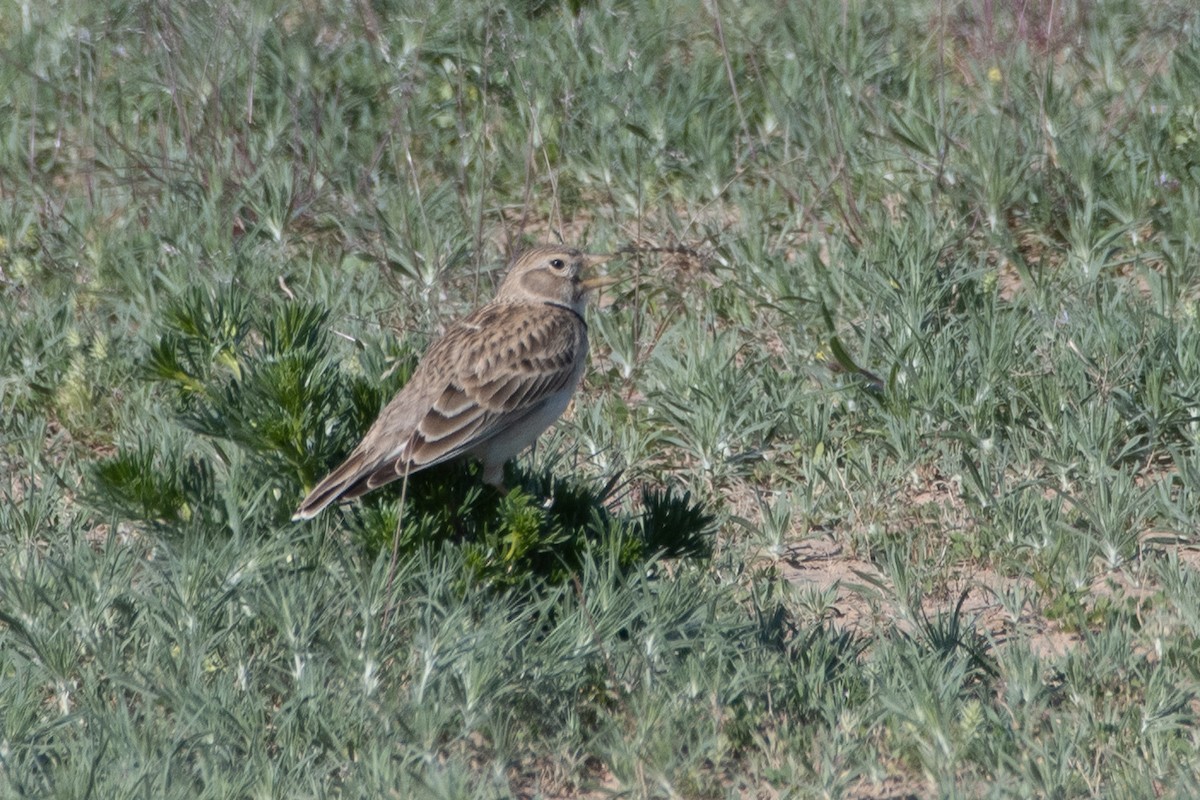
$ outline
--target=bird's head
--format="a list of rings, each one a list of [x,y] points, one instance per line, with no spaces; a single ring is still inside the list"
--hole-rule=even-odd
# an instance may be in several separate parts
[[[503,302],[547,302],[567,307],[582,314],[587,294],[590,290],[615,283],[615,278],[591,274],[595,267],[611,259],[610,255],[587,254],[573,248],[551,245],[541,245],[524,250],[515,257],[496,295],[496,300]]]

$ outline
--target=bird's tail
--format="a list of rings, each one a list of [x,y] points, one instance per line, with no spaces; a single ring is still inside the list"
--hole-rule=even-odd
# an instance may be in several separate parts
[[[311,519],[329,505],[344,499],[354,499],[367,491],[366,480],[372,470],[364,469],[364,460],[361,452],[355,451],[345,461],[326,476],[309,492],[292,516],[292,521],[297,521]]]

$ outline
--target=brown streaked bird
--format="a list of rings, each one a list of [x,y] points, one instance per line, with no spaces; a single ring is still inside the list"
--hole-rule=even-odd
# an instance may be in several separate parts
[[[588,255],[569,247],[544,245],[525,250],[515,257],[493,300],[452,325],[425,353],[407,384],[383,410],[352,454],[313,488],[294,513],[293,520],[310,519],[331,503],[356,498],[374,489],[434,465],[465,455],[481,461],[484,481],[502,490],[503,464],[527,447],[564,412],[584,372],[588,348],[587,327],[583,316],[588,290],[615,282],[607,277],[586,278],[584,273],[610,256]]]

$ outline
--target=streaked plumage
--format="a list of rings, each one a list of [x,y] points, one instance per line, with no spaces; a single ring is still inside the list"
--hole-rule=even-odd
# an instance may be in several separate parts
[[[462,456],[472,456],[482,462],[484,482],[501,487],[503,464],[529,445],[565,411],[587,364],[588,337],[583,315],[588,289],[611,283],[607,278],[584,279],[584,271],[607,259],[560,246],[538,246],[520,253],[514,260],[493,301],[455,322],[425,353],[408,383],[383,410],[355,450],[311,491],[298,508],[293,519],[310,519],[331,503],[352,498],[436,464]]]

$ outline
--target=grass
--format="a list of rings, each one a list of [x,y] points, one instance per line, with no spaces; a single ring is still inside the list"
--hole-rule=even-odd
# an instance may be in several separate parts
[[[74,1],[4,8],[0,110],[0,780],[2,797],[1188,797],[1200,774],[1200,558],[1200,20],[1189,2],[1024,3],[609,3],[128,3]],[[298,525],[287,520],[306,487],[348,450],[444,323],[487,298],[512,247],[556,238],[622,254],[623,283],[590,311],[592,363],[572,413],[509,470],[506,498],[481,489],[470,465],[414,480],[402,527],[394,491]]]

